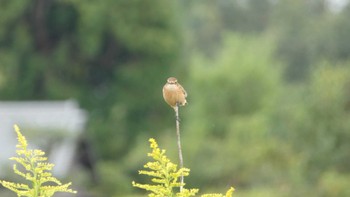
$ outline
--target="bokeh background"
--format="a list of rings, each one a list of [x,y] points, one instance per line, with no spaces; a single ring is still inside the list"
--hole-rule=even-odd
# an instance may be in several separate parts
[[[174,111],[162,101],[162,87],[169,76],[177,77],[188,93],[188,105],[180,110],[184,160],[185,166],[191,169],[191,174],[185,181],[188,188],[199,188],[202,192],[225,192],[231,185],[236,188],[235,196],[245,197],[303,196],[316,197],[338,197],[350,196],[350,6],[346,0],[164,0],[34,0],[30,1],[0,0],[0,99],[4,101],[49,100],[75,99],[88,113],[88,120],[84,134],[84,150],[78,153],[90,155],[87,160],[80,161],[65,180],[73,181],[73,188],[80,190],[79,196],[103,197],[132,196],[145,196],[144,192],[131,187],[131,181],[146,182],[147,178],[136,174],[147,160],[148,139],[154,137],[167,152],[172,161],[177,162],[177,156]]]

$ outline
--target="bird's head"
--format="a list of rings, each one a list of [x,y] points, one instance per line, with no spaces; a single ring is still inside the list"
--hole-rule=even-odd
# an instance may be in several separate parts
[[[167,79],[167,83],[170,84],[176,84],[177,83],[177,79],[174,77],[170,77]]]

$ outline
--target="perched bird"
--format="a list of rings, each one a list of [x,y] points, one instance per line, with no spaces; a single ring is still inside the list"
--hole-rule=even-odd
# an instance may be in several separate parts
[[[187,95],[187,93],[183,87],[178,83],[176,78],[174,77],[170,77],[167,79],[167,83],[164,85],[163,90],[163,95],[164,99],[169,105],[175,109],[176,105],[183,106],[187,103],[186,99]]]

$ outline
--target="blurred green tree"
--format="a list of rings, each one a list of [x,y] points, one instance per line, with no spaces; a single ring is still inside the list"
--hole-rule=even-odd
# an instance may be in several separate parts
[[[240,186],[257,185],[273,181],[273,176],[277,174],[269,175],[269,171],[273,169],[274,161],[274,154],[282,154],[275,150],[277,143],[271,133],[269,118],[275,100],[281,88],[281,65],[272,59],[273,46],[270,38],[255,38],[251,36],[244,36],[228,34],[224,40],[224,47],[215,58],[209,59],[199,55],[193,61],[190,71],[191,83],[187,90],[191,98],[189,102],[191,106],[185,119],[189,119],[183,135],[185,150],[185,166],[192,167],[192,177],[197,184],[202,183],[201,187],[207,186],[216,187],[230,183]]]
[[[133,145],[134,140],[139,133],[151,130],[160,130],[168,126],[159,121],[168,108],[164,107],[161,95],[162,85],[171,72],[178,70],[179,60],[182,44],[182,37],[180,31],[180,24],[178,20],[179,10],[178,4],[172,1],[154,0],[146,1],[142,0],[96,1],[63,0],[59,1],[52,0],[22,1],[2,0],[0,4],[0,71],[1,75],[0,98],[4,100],[49,100],[75,98],[89,111],[90,119],[87,129],[88,135],[97,151],[100,160],[119,161]],[[113,192],[118,191],[118,185],[123,183],[130,185],[128,181],[114,182]]]
[[[299,178],[293,180],[300,188],[294,188],[294,191],[304,191],[313,196],[342,196],[349,193],[348,188],[343,186],[344,180],[350,180],[349,156],[350,124],[348,120],[350,117],[349,111],[350,91],[350,74],[349,63],[344,64],[332,65],[327,62],[323,62],[314,67],[314,71],[310,80],[307,86],[302,87],[298,90],[299,94],[291,100],[287,100],[279,110],[281,110],[276,121],[281,123],[279,130],[280,136],[282,133],[282,139],[287,143],[293,146],[293,153],[298,159],[297,166],[301,168],[292,167]],[[330,187],[337,188],[331,191]],[[331,185],[325,185],[326,182]]]

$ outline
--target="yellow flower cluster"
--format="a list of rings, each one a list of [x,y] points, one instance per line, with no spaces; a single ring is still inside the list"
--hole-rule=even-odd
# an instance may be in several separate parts
[[[206,194],[200,196],[202,197],[232,197],[234,190],[234,189],[232,186],[226,193],[225,195],[221,194]]]
[[[152,148],[152,152],[147,155],[155,160],[154,162],[149,162],[143,167],[150,170],[140,170],[138,174],[143,174],[152,177],[151,181],[156,184],[152,185],[146,184],[141,184],[133,182],[132,183],[134,187],[138,187],[145,190],[150,191],[149,197],[162,197],[169,196],[167,197],[174,196],[183,197],[194,196],[198,191],[198,189],[184,189],[179,192],[178,191],[175,195],[174,188],[178,188],[182,185],[178,180],[181,175],[188,176],[190,170],[186,168],[182,168],[177,171],[177,165],[172,163],[165,154],[165,150],[160,150],[156,141],[152,138],[148,141],[150,141],[150,147]]]
[[[17,164],[13,164],[13,169],[14,173],[22,177],[31,183],[32,187],[28,186],[30,185],[11,182],[4,181],[0,180],[0,184],[6,188],[16,193],[20,197],[22,196],[27,197],[49,197],[53,196],[55,192],[62,192],[75,193],[77,192],[67,188],[71,185],[71,183],[63,184],[50,173],[54,165],[44,161],[47,161],[47,157],[45,157],[45,152],[35,149],[36,150],[27,149],[28,144],[25,137],[21,133],[19,128],[16,124],[14,127],[18,137],[18,144],[16,145],[17,149],[16,151],[17,157],[9,158],[15,161],[24,169],[21,171],[17,168]]]
[[[173,191],[177,188],[184,186],[178,180],[181,175],[185,176],[189,176],[190,169],[186,168],[181,168],[177,171],[177,165],[173,163],[169,160],[165,154],[166,151],[159,148],[157,143],[152,137],[149,141],[152,152],[147,155],[152,158],[153,158],[154,162],[149,162],[144,165],[145,170],[140,170],[138,174],[143,174],[152,177],[151,181],[155,184],[143,184],[132,182],[133,186],[149,191],[149,197],[187,197],[194,196],[198,193],[199,189],[187,189],[183,188],[180,192]],[[225,195],[219,194],[207,194],[201,196],[203,197],[231,197],[234,190],[234,188],[230,188]]]

